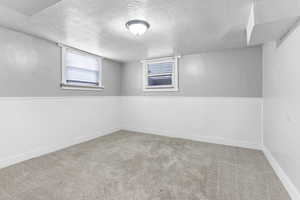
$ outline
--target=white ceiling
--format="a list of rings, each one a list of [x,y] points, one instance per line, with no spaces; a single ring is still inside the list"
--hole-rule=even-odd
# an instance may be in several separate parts
[[[299,20],[300,12],[300,0],[255,0],[255,21],[256,21],[254,29],[251,40],[251,44],[261,44],[273,40],[278,40],[287,33],[288,30]]]
[[[21,0],[0,0],[0,4],[5,6],[9,8],[24,14],[27,15],[32,15],[37,13],[45,9],[46,8],[55,4],[61,0]]]
[[[21,0],[26,3],[26,9],[17,7],[20,0],[0,0],[0,25],[38,36],[110,58],[121,61],[128,61],[179,54],[183,55],[221,49],[242,47],[246,47],[246,36],[245,31],[250,11],[252,0],[134,0],[63,0],[56,3],[57,0],[43,0],[43,5],[35,3],[42,0]],[[294,22],[300,10],[298,6],[293,5],[293,12],[288,12],[291,7],[286,5],[286,2],[294,3],[298,0],[257,0],[256,13],[257,25],[253,35],[257,35],[258,40],[252,38],[251,44],[259,44],[268,40],[276,39]],[[148,32],[144,36],[136,37],[126,30],[125,23],[132,19],[142,19],[148,21],[151,26]],[[269,31],[261,28],[265,24],[275,23],[276,30]],[[45,9],[37,13],[36,12],[44,8]]]

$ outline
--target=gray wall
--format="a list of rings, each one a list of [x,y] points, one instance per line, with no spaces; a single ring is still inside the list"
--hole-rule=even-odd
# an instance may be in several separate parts
[[[142,64],[139,62],[126,63],[122,68],[122,78],[121,82],[122,86],[122,95],[126,96],[147,95],[165,95],[188,96],[219,97],[262,97],[262,51],[261,47],[248,48],[222,51],[216,52],[205,53],[194,55],[190,55],[181,57],[179,63],[179,92],[142,92]]]
[[[184,56],[180,59],[179,66],[179,92],[142,92],[142,66],[140,62],[125,63],[122,67],[120,63],[106,59],[103,62],[103,82],[105,89],[100,91],[63,90],[60,88],[61,76],[61,58],[60,49],[55,43],[3,28],[0,28],[0,96],[66,96],[97,95],[115,96],[122,95],[126,96],[153,95],[199,96],[208,97],[262,97],[262,52],[261,47],[257,47],[206,53]]]
[[[106,59],[103,62],[103,84],[105,89],[101,91],[62,90],[60,87],[61,79],[61,59],[60,48],[54,43],[34,37],[21,33],[2,28],[0,28],[0,96],[69,96],[96,95],[117,96],[121,94],[120,85],[120,64],[116,62]]]

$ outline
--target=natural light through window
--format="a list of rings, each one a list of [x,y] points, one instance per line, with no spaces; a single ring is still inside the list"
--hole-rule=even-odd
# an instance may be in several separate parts
[[[177,91],[178,89],[178,78],[177,63],[177,59],[179,58],[160,58],[162,59],[149,60],[143,61],[143,65],[144,71],[143,69],[144,83],[144,91]]]
[[[67,47],[62,47],[62,87],[66,89],[102,89],[101,68],[102,70],[102,58],[94,55]]]

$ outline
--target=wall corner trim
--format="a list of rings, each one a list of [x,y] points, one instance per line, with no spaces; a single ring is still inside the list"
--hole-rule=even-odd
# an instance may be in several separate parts
[[[267,147],[263,146],[263,152],[266,157],[280,180],[289,194],[291,198],[291,200],[300,200],[300,193],[297,189],[296,187],[287,175],[273,156],[272,154]]]

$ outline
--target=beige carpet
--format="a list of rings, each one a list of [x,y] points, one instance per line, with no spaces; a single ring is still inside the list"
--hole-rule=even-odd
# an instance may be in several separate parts
[[[0,200],[7,200],[289,200],[287,193],[269,165],[262,152],[253,150],[164,137],[130,132],[121,131],[116,133],[106,136],[37,158],[0,170]]]

